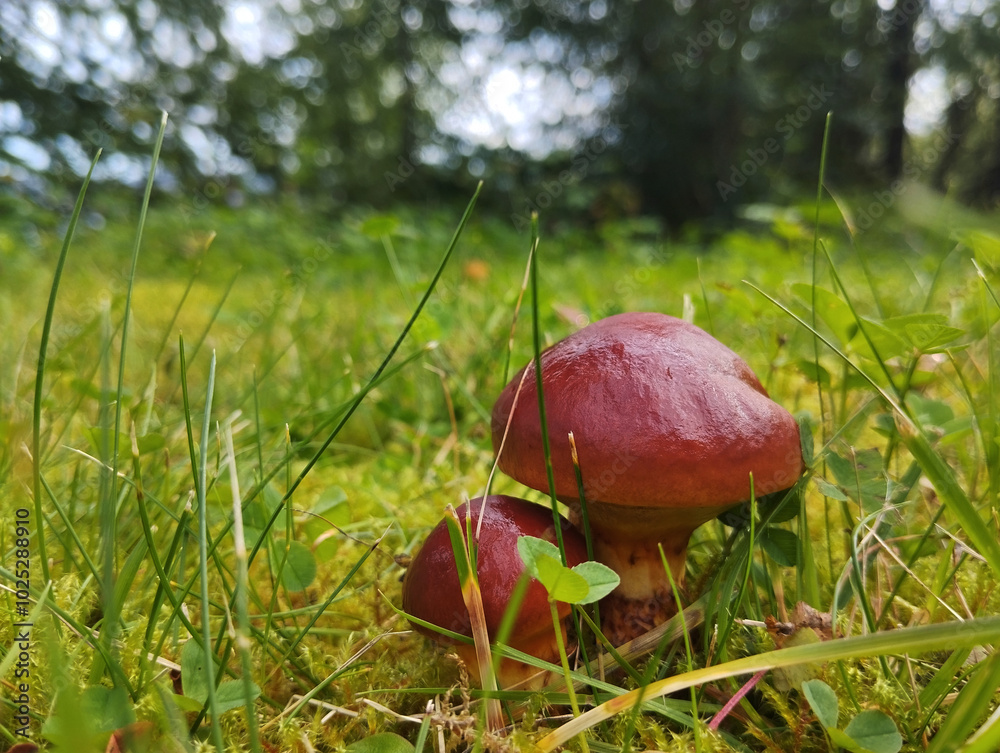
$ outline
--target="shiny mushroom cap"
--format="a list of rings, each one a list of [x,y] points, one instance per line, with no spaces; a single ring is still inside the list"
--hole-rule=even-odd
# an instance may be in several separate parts
[[[579,487],[573,467],[569,433],[575,438],[596,558],[619,573],[620,583],[602,613],[604,631],[616,644],[629,640],[668,618],[677,609],[664,568],[664,557],[675,582],[683,583],[688,539],[697,527],[751,496],[751,473],[756,497],[792,487],[804,470],[797,424],[787,410],[772,401],[752,370],[737,354],[698,327],[658,313],[625,313],[594,322],[546,350],[540,357],[556,496],[580,519]],[[500,469],[525,485],[547,492],[548,486],[539,417],[534,364],[527,365],[503,390],[492,411],[492,437]]]
[[[479,530],[477,572],[483,602],[486,625],[491,640],[495,638],[515,587],[525,568],[516,547],[520,536],[532,536],[556,543],[553,513],[548,508],[514,497],[497,495],[472,500],[456,509],[463,530],[471,509],[471,531]],[[405,612],[432,624],[469,637],[472,633],[469,615],[462,597],[452,546],[446,523],[442,521],[433,529],[407,569],[403,585],[402,607]],[[509,642],[511,646],[550,661],[558,661],[552,617],[545,588],[532,577],[518,613]],[[583,537],[568,522],[561,520],[568,565],[573,566],[588,559]],[[501,686],[510,687],[536,671],[522,664],[509,662],[501,667]],[[474,677],[478,680],[474,651],[464,643],[456,646]],[[441,634],[414,623],[416,630],[440,642],[449,643]],[[568,614],[570,605],[559,603],[560,618]]]
[[[586,500],[625,506],[681,508],[718,508],[750,499],[750,472],[757,497],[792,486],[803,470],[798,426],[788,411],[771,400],[752,370],[736,353],[696,326],[669,316],[656,313],[623,313],[595,322],[556,344],[541,354],[548,428],[557,496],[566,502],[579,497],[567,435],[573,431],[583,474]],[[493,409],[493,447],[497,453],[509,420],[508,437],[499,458],[499,468],[528,487],[547,491],[533,363],[529,365],[505,387]]]

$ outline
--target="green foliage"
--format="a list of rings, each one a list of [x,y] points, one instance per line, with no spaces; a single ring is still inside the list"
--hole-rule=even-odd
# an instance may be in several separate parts
[[[0,499],[19,499],[37,462],[41,528],[32,533],[33,556],[45,542],[51,585],[32,572],[32,623],[60,622],[39,645],[32,730],[105,749],[109,724],[153,720],[159,736],[203,745],[211,728],[202,713],[211,686],[221,710],[251,706],[268,746],[334,750],[382,731],[417,738],[417,726],[363,703],[365,698],[403,715],[423,714],[429,699],[448,699],[432,716],[469,731],[454,665],[403,628],[382,600],[399,601],[399,568],[447,504],[484,488],[490,468],[489,408],[504,383],[510,320],[524,273],[524,242],[503,218],[477,217],[467,224],[455,260],[436,277],[428,263],[452,242],[455,214],[394,207],[391,217],[360,210],[334,220],[306,209],[248,207],[245,213],[206,209],[196,216],[153,205],[135,278],[122,387],[114,385],[127,289],[113,273],[131,262],[133,210],[119,209],[102,232],[80,226],[54,303],[45,366],[29,378],[62,241],[60,225],[25,209],[39,229],[0,292],[0,312],[11,335],[0,343]],[[866,252],[867,273],[843,236],[829,228],[830,269],[820,272],[819,348],[811,330],[808,247],[794,232],[744,231],[707,250],[695,243],[661,244],[652,230],[623,223],[593,234],[576,227],[542,241],[537,311],[541,348],[611,309],[684,311],[742,354],[775,398],[800,417],[810,475],[787,497],[758,499],[751,535],[749,504],[728,528],[706,524],[692,538],[685,589],[707,619],[678,689],[703,689],[696,702],[644,698],[638,723],[592,727],[587,743],[598,751],[637,728],[634,742],[685,735],[732,687],[696,667],[763,659],[801,600],[834,619],[830,632],[854,642],[785,639],[798,658],[773,673],[784,673],[783,705],[749,694],[710,744],[721,750],[791,749],[797,737],[804,750],[825,746],[820,726],[802,723],[792,690],[833,654],[844,673],[840,704],[859,726],[825,725],[872,751],[883,732],[866,708],[884,708],[910,747],[928,737],[940,751],[985,730],[969,749],[983,752],[998,727],[985,727],[998,687],[994,647],[982,624],[1000,609],[995,588],[997,483],[996,273],[986,240],[979,271],[937,239],[947,232],[911,229],[920,249],[891,244]],[[616,673],[613,659],[594,660],[598,644],[583,616],[568,631],[582,658],[568,670],[586,703],[622,698],[643,676],[642,669]],[[533,555],[537,573],[563,601],[586,602],[614,586],[589,564],[565,569],[550,544]],[[547,703],[567,704],[567,694],[508,691],[502,702],[525,718],[517,734],[533,744]],[[248,562],[246,636],[228,632],[239,613],[233,498],[242,506]],[[677,677],[678,648],[666,640],[657,654],[623,657],[646,665],[646,687]],[[226,745],[250,748],[245,715],[217,712]],[[178,251],[209,228],[218,232],[201,265]],[[535,348],[522,318],[513,338],[511,363],[527,362]],[[180,663],[184,695],[174,699],[160,662]],[[111,591],[100,591],[108,533],[114,532]],[[8,533],[0,579],[14,589]],[[203,495],[205,556],[200,559],[196,507]],[[498,473],[495,493],[526,493]],[[790,313],[738,281],[748,277]],[[212,660],[192,637],[209,632]],[[816,571],[811,595],[802,572],[809,561]],[[99,525],[101,507],[115,515],[115,527]],[[467,709],[474,719],[483,709],[473,692]],[[331,244],[324,256],[313,255],[320,237]],[[117,462],[117,494],[105,485]],[[22,232],[5,217],[0,234]],[[38,452],[29,448],[37,414]],[[481,261],[476,277],[462,265]],[[201,598],[203,562],[208,599]]]
[[[839,702],[833,689],[821,680],[815,679],[802,682],[802,691],[810,706],[834,744],[853,753],[898,753],[902,746],[903,740],[894,722],[884,712],[873,709],[864,710],[852,718],[845,729],[839,729]]]
[[[0,18],[0,54],[6,62],[0,97],[13,108],[5,126],[4,174],[42,194],[30,173],[46,174],[53,194],[66,190],[63,180],[80,172],[80,157],[101,148],[120,156],[110,175],[126,186],[147,151],[162,105],[177,123],[163,147],[170,178],[163,181],[191,216],[262,193],[319,200],[324,210],[361,202],[387,207],[401,198],[444,199],[471,189],[475,176],[489,176],[492,205],[527,226],[530,211],[539,207],[601,220],[633,222],[638,209],[653,210],[677,228],[700,218],[732,219],[743,206],[813,184],[826,112],[837,112],[838,136],[829,142],[829,178],[862,191],[853,212],[870,225],[918,179],[941,188],[957,183],[957,196],[990,206],[998,156],[991,130],[997,121],[994,2],[972,9],[921,4],[898,6],[744,2],[650,7],[612,0],[588,10],[542,0],[453,11],[448,5],[358,0],[348,5],[321,2],[267,7],[267,38],[255,40],[237,10],[204,0],[173,0],[139,11],[123,0],[95,6],[45,6],[47,24],[34,25],[31,0],[7,0],[12,11]],[[908,133],[904,123],[907,93],[927,89],[923,76],[946,76],[943,122],[930,134]],[[525,105],[531,140],[515,127],[506,97],[509,85],[538,86],[547,107]],[[781,245],[791,246],[808,235],[793,209],[771,207],[768,218]],[[479,69],[481,37],[489,37],[506,50]],[[15,147],[29,137],[44,157]],[[742,212],[759,220],[767,211]]]
[[[208,700],[210,687],[214,687],[216,703],[215,708],[218,714],[242,707],[245,701],[242,681],[227,680],[215,685],[218,668],[214,663],[210,666],[205,664],[205,653],[195,640],[188,640],[181,651],[180,659],[183,696],[176,698],[177,703],[186,710],[200,712]],[[259,696],[261,690],[254,684],[252,700]]]
[[[272,569],[280,574],[281,585],[291,591],[303,591],[311,585],[316,577],[317,567],[316,559],[309,547],[299,541],[290,541],[285,547],[279,543],[271,548]]]
[[[530,536],[521,536],[518,540],[518,552],[528,573],[540,581],[553,600],[571,604],[589,604],[600,600],[618,586],[620,578],[613,570],[598,562],[590,561],[577,564],[571,568],[562,564],[560,552],[556,546],[545,540]]]
[[[350,753],[411,753],[415,750],[413,744],[397,734],[386,732],[372,735],[347,746],[346,750]]]
[[[831,687],[821,680],[810,680],[802,683],[802,691],[810,706],[823,726],[829,728],[839,727],[839,702],[835,692]]]

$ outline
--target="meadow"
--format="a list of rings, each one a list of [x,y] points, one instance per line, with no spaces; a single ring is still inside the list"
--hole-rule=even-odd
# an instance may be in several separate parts
[[[53,750],[262,751],[518,749],[757,751],[992,751],[1000,747],[1000,619],[1000,431],[1000,372],[996,340],[1000,306],[1000,225],[913,187],[885,215],[862,230],[832,199],[750,207],[736,231],[667,233],[653,220],[630,218],[583,225],[541,216],[535,294],[525,285],[531,236],[501,215],[454,207],[323,213],[305,204],[256,202],[237,208],[112,193],[95,186],[78,206],[47,209],[8,199],[0,226],[0,431],[1,599],[12,620],[1,623],[3,695],[0,732],[11,747],[24,736]],[[489,410],[510,376],[533,356],[533,319],[543,346],[612,313],[649,310],[687,318],[736,350],[800,424],[808,472],[788,498],[761,501],[696,532],[687,561],[688,631],[671,630],[598,682],[577,664],[578,696],[589,712],[569,728],[565,691],[500,693],[507,727],[500,736],[485,729],[482,694],[399,614],[401,566],[449,505],[483,493],[492,465]],[[490,489],[547,503],[546,498],[497,473]],[[580,644],[597,645],[584,621]]]

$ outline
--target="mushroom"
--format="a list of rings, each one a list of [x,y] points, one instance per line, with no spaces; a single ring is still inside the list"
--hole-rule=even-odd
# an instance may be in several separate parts
[[[471,531],[478,531],[477,575],[482,597],[486,625],[490,640],[494,640],[516,585],[525,569],[517,549],[518,538],[528,535],[556,543],[555,523],[551,510],[519,498],[497,495],[472,500],[456,509],[465,536],[465,525],[471,507]],[[469,614],[463,600],[451,541],[446,523],[442,521],[431,532],[407,568],[403,584],[402,607],[407,614],[442,628],[470,637],[472,632]],[[536,579],[531,578],[508,640],[508,646],[553,663],[559,663],[558,645],[546,589]],[[502,688],[517,686],[538,689],[549,682],[547,674],[519,661],[504,658],[499,665],[498,680]],[[568,522],[560,518],[567,564],[573,566],[587,559],[586,542]],[[455,643],[455,650],[476,682],[482,684],[473,644]],[[441,643],[453,642],[441,634],[414,623],[415,630]],[[570,604],[558,603],[563,643],[567,641],[565,619],[570,611]]]
[[[591,324],[547,349],[541,356],[544,396],[556,496],[570,507],[575,523],[580,521],[580,501],[568,434],[573,433],[583,480],[584,496],[597,559],[615,570],[622,580],[602,612],[603,630],[615,643],[623,643],[660,623],[678,611],[659,550],[660,545],[676,584],[683,584],[687,544],[695,528],[751,497],[751,473],[756,497],[791,487],[803,471],[798,427],[791,414],[772,400],[747,364],[733,351],[696,326],[667,315],[635,312],[615,315]],[[541,435],[534,366],[531,362],[503,390],[493,409],[492,435],[500,469],[518,481],[537,490],[549,492]]]

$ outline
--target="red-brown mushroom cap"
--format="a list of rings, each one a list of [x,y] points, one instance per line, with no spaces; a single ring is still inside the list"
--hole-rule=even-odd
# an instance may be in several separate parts
[[[569,501],[579,498],[567,434],[574,431],[588,501],[630,506],[684,508],[720,508],[749,499],[751,471],[757,496],[791,487],[803,471],[798,426],[787,410],[773,402],[748,365],[733,351],[693,324],[659,313],[623,313],[592,323],[546,350],[541,357],[546,410],[557,497]],[[543,453],[533,363],[525,379],[520,372],[502,392],[493,409],[493,449],[498,452],[520,383],[520,392],[506,442],[498,460],[503,471],[531,488],[548,491]]]
[[[550,509],[518,498],[497,495],[473,500],[457,509],[458,517],[463,526],[471,505],[471,525],[474,533],[483,516],[478,543],[477,571],[488,632],[491,639],[495,637],[516,584],[525,568],[517,550],[517,541],[522,536],[532,536],[556,543],[553,515]],[[430,534],[408,567],[404,581],[402,605],[405,612],[433,624],[466,636],[472,636],[470,619],[462,597],[451,541],[446,525],[443,520]],[[540,633],[554,634],[546,590],[537,580],[532,578],[518,614],[510,643],[515,647]],[[563,538],[568,564],[573,566],[587,559],[586,545],[581,535],[563,520]],[[438,640],[442,638],[440,634],[415,625],[417,630]],[[568,605],[560,604],[561,614],[568,614]]]

